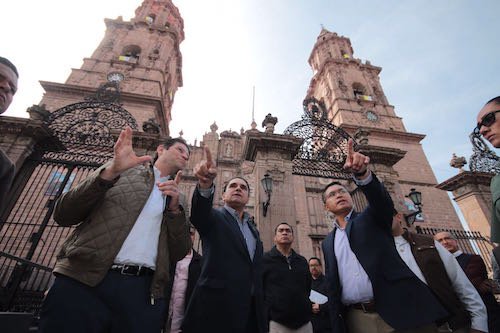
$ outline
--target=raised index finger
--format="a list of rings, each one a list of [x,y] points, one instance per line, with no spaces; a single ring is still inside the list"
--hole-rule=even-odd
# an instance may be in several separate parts
[[[176,175],[174,181],[177,185],[179,185],[182,178],[182,172],[183,171],[179,170]]]
[[[204,146],[205,154],[206,154],[206,158],[207,162],[206,163],[207,169],[210,169],[212,167],[213,163],[212,156],[210,151],[208,147],[206,146]]]
[[[347,158],[350,159],[351,159],[354,154],[353,144],[353,140],[350,138],[348,141]]]

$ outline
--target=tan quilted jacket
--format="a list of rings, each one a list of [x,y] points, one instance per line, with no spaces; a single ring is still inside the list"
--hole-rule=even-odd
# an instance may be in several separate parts
[[[104,165],[70,191],[64,194],[58,201],[55,208],[54,219],[58,224],[63,226],[78,225],[63,244],[57,256],[57,261],[54,272],[68,276],[90,286],[96,286],[106,275],[147,200],[154,184],[154,178],[152,167],[139,166],[126,171],[116,181],[105,181],[98,176],[106,165]],[[184,210],[180,209],[182,213],[175,215],[165,210],[160,232],[155,274],[151,285],[151,297],[156,299],[164,297],[164,291],[169,279],[169,268],[171,264],[183,258],[188,252],[191,247],[188,224]]]

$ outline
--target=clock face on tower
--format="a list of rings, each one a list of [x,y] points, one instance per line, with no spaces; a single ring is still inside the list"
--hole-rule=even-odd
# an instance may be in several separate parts
[[[123,81],[124,77],[125,76],[121,73],[117,72],[112,72],[108,74],[107,77],[108,82],[114,82],[118,83],[122,81]]]
[[[379,117],[374,111],[368,110],[370,111],[367,111],[365,115],[366,115],[366,118],[370,121],[374,122],[378,121]]]

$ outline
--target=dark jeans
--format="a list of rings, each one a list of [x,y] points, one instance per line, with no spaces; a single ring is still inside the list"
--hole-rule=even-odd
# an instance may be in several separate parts
[[[55,281],[48,294],[42,306],[39,332],[46,333],[60,333],[64,332],[73,333],[123,333],[127,332],[134,333],[157,333],[161,331],[166,317],[166,305],[164,299],[155,299],[155,304],[151,306],[150,287],[152,276],[126,276],[111,270],[96,287],[90,287],[71,278],[61,275],[57,275]]]

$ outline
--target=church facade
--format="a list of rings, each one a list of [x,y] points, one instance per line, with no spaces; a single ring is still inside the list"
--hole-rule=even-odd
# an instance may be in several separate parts
[[[184,38],[182,16],[171,0],[144,0],[137,9],[133,20],[107,19],[105,36],[92,55],[84,60],[81,68],[73,69],[65,83],[40,81],[45,91],[41,103],[28,109],[30,119],[1,117],[0,128],[5,135],[0,139],[1,147],[17,165],[18,172],[8,205],[2,216],[1,251],[9,253],[12,258],[3,260],[0,264],[11,272],[18,284],[31,283],[41,286],[49,279],[56,249],[71,230],[55,225],[51,216],[55,200],[113,154],[110,145],[126,124],[134,129],[134,144],[138,154],[152,154],[160,140],[170,135],[169,126],[176,91],[182,86],[182,57],[179,47]],[[437,181],[420,144],[425,135],[407,132],[403,122],[385,96],[379,77],[381,68],[355,58],[353,48],[349,39],[322,28],[308,60],[314,73],[304,98],[304,109],[320,111],[327,122],[356,139],[359,150],[370,156],[373,170],[384,182],[395,200],[410,203],[405,196],[413,189],[421,191],[423,199],[423,213],[417,216],[416,224],[428,227],[462,229],[447,193],[436,188]],[[247,209],[254,217],[267,251],[272,245],[274,226],[285,221],[295,229],[295,249],[305,257],[322,256],[320,243],[332,228],[331,217],[325,213],[321,196],[324,186],[336,178],[327,175],[302,172],[297,165],[297,154],[309,138],[274,133],[277,119],[268,114],[260,131],[255,121],[250,129],[237,132],[218,129],[216,123],[212,124],[200,143],[192,145],[191,154],[181,187],[189,199],[197,183],[191,168],[204,157],[202,146],[208,146],[216,160],[217,169],[215,205],[222,205],[220,192],[225,182],[237,175],[248,180],[251,186],[251,194]],[[20,259],[39,265],[40,274],[26,276],[26,269],[17,273],[14,263]],[[342,179],[352,192],[357,207],[362,208],[366,202],[350,180]],[[267,194],[260,182],[266,176],[272,178],[272,192]],[[263,207],[269,197],[269,206]]]

